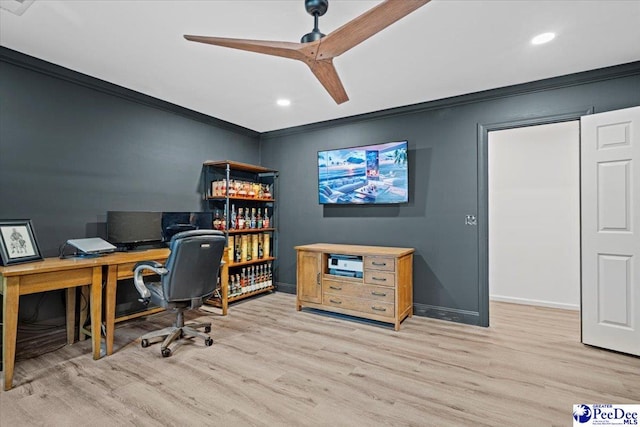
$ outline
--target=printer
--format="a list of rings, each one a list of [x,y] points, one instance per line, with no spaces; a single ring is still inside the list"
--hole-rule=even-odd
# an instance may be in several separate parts
[[[347,277],[363,278],[363,260],[361,256],[346,255],[338,254],[330,254],[328,258],[328,264],[329,274]]]

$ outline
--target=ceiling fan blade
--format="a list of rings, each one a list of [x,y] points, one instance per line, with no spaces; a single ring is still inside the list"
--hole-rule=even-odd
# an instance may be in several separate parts
[[[319,51],[316,57],[318,60],[336,57],[374,35],[427,3],[431,0],[387,0],[376,6],[322,38]]]
[[[305,54],[309,47],[300,43],[269,41],[252,40],[228,38],[188,35],[184,35],[184,38],[190,41],[214,45],[231,48],[293,59],[304,61],[309,56]]]
[[[315,61],[308,64],[313,73],[338,105],[349,100],[348,96],[343,86],[331,59],[327,60]]]

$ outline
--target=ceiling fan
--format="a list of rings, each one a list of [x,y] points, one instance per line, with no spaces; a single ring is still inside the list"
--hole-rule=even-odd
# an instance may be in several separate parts
[[[389,26],[395,22],[429,2],[431,0],[386,0],[327,35],[322,34],[318,27],[318,18],[326,13],[328,6],[328,0],[304,0],[305,6],[308,13],[314,17],[314,27],[311,32],[303,36],[300,43],[273,41],[267,41],[188,35],[183,36],[187,40],[298,60],[307,64],[313,73],[338,105],[349,100],[349,99],[333,64],[333,59]]]

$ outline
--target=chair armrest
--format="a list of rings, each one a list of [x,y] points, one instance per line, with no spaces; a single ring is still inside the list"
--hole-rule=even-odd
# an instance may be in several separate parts
[[[160,263],[155,261],[143,261],[135,264],[133,271],[134,273],[134,284],[137,290],[141,296],[143,300],[142,302],[148,303],[151,295],[147,287],[145,286],[143,278],[143,270],[149,270],[161,276],[167,274],[168,270]]]

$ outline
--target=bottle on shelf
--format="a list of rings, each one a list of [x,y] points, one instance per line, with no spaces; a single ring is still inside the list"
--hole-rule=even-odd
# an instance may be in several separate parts
[[[254,234],[250,236],[252,241],[251,247],[252,259],[256,260],[259,259],[259,243],[258,234]]]
[[[259,229],[263,228],[263,221],[261,213],[261,208],[258,208],[258,212],[256,218],[256,228]]]
[[[255,229],[256,227],[256,210],[255,208],[251,208],[250,227],[248,228]]]
[[[241,261],[243,262],[247,261],[251,261],[251,254],[249,250],[248,234],[244,234],[241,236],[242,242],[242,248],[241,246],[242,253],[242,257]]]
[[[220,230],[221,228],[221,220],[220,216],[219,211],[218,209],[215,209],[214,214],[213,224],[212,224],[214,229],[216,230]]]
[[[240,274],[236,274],[235,277],[235,286],[234,295],[240,295],[241,293],[241,281]]]
[[[229,249],[227,253],[228,257],[227,261],[231,264],[235,262],[236,256],[236,252],[235,239],[233,235],[229,235],[231,236],[228,236],[228,247]]]
[[[258,234],[258,257],[260,259],[264,258],[263,240],[263,236],[262,234]]]
[[[238,210],[237,225],[237,229],[242,230],[240,229],[244,229],[245,222],[245,218],[243,214],[243,208],[240,208],[239,206]]]
[[[269,233],[263,233],[263,241],[262,245],[263,249],[263,258],[269,258],[270,256],[270,237]]]
[[[234,238],[235,246],[234,262],[238,263],[241,262],[241,236],[237,236]]]
[[[268,208],[265,207],[265,213],[263,219],[263,223],[262,221],[263,228],[269,228],[270,226],[270,219],[268,215]]]
[[[229,227],[229,229],[234,230],[236,229],[237,221],[236,215],[235,206],[236,205],[232,204],[230,220]]]
[[[251,218],[250,220],[249,208],[245,208],[245,219],[244,226],[247,230],[248,229],[250,228]]]
[[[219,230],[226,230],[227,224],[227,220],[228,216],[227,212],[227,208],[226,203],[223,210],[223,215],[220,221],[220,226]]]

